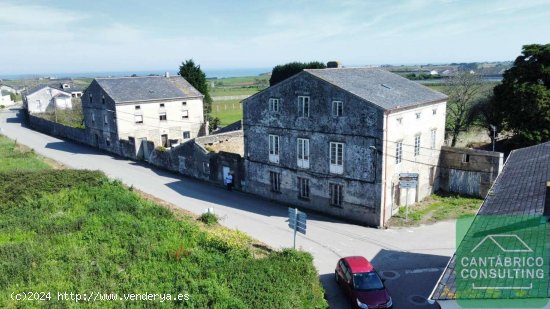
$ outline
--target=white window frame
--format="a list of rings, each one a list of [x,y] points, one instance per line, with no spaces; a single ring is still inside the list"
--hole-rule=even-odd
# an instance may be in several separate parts
[[[279,112],[279,108],[280,100],[279,98],[270,98],[269,101],[269,111],[275,112]]]
[[[418,134],[416,136],[415,134],[414,145],[414,156],[416,157],[420,155],[421,141],[421,136],[422,135]]]
[[[107,125],[108,125],[108,115],[104,115],[104,124]]]
[[[279,155],[280,151],[279,136],[277,135],[271,135],[270,133],[269,138],[269,161],[275,163],[279,163]]]
[[[190,131],[183,131],[182,136],[184,140],[190,139],[191,138],[190,135]],[[189,137],[185,137],[186,133],[187,133]]]
[[[336,183],[329,183],[329,193],[330,205],[334,206],[341,207],[343,202],[343,185]]]
[[[281,173],[273,171],[270,171],[269,173],[270,177],[270,181],[271,191],[277,193],[281,193]]]
[[[401,141],[397,141],[396,143],[395,162],[396,164],[400,164],[402,162],[403,148],[403,142]]]
[[[167,121],[167,113],[165,111],[161,111],[160,113],[159,111],[159,121]],[[164,119],[160,118],[163,116],[166,118]]]
[[[302,199],[310,199],[310,192],[309,179],[307,178],[301,177],[297,177],[298,191],[298,197]]]
[[[91,119],[92,123],[95,123],[95,115],[92,111],[91,116],[92,116]]]
[[[135,123],[138,124],[142,124],[143,122],[143,115],[135,115]]]
[[[182,119],[188,119],[189,117],[189,111],[187,110],[182,110]]]
[[[297,164],[299,168],[309,169],[309,160],[310,152],[309,143],[309,139],[299,138],[297,140]]]
[[[431,149],[435,149],[436,147],[436,143],[437,129],[432,129],[431,132]]]
[[[345,146],[344,143],[338,142],[330,142],[329,147],[329,153],[330,173],[337,174],[343,174],[343,166]]]
[[[333,101],[332,102],[332,116],[335,117],[342,117],[343,115],[343,101],[335,100]]]
[[[309,117],[310,101],[310,97],[308,96],[298,96],[298,117]]]

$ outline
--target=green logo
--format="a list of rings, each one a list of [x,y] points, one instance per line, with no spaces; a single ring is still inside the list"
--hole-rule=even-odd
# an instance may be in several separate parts
[[[461,306],[467,308],[540,308],[548,302],[548,232],[546,218],[539,216],[513,216],[479,215],[474,218],[459,219],[457,223],[457,248],[455,263],[455,280],[456,288],[455,297]]]

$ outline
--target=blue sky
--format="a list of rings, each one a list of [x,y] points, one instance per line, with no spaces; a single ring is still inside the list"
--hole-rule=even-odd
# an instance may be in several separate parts
[[[550,43],[550,0],[404,0],[400,1],[364,0],[269,0],[234,1],[210,0],[194,1],[172,0],[168,1],[84,0],[56,1],[0,0],[0,74],[23,74],[57,72],[131,71],[170,69],[176,70],[181,61],[192,58],[206,69],[245,68],[268,68],[278,64],[293,61],[322,61],[339,60],[345,65],[409,64],[512,60],[520,53],[522,45],[532,43]]]

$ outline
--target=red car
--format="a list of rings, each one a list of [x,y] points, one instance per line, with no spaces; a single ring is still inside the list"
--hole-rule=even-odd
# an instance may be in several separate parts
[[[337,264],[335,271],[335,279],[342,288],[351,301],[353,307],[362,309],[373,308],[392,308],[393,305],[392,300],[382,280],[370,262],[366,258],[359,256],[353,256],[340,259]]]

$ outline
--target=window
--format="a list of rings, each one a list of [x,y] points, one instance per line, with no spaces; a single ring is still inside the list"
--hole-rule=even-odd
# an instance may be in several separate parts
[[[93,102],[93,98],[91,92],[89,95],[89,103],[92,104]]]
[[[432,109],[432,114],[435,115],[437,114],[437,109]]]
[[[299,198],[305,199],[309,199],[310,194],[309,185],[309,179],[298,177],[298,194]]]
[[[398,141],[396,144],[396,155],[395,153],[396,164],[397,164],[401,163],[402,159],[402,141]]]
[[[270,178],[271,190],[272,192],[281,193],[281,174],[276,172],[270,171]]]
[[[108,123],[108,116],[106,115],[104,115],[104,124],[107,125]]]
[[[210,172],[209,163],[205,162],[203,162],[203,169],[204,173],[209,174],[210,174]]]
[[[135,110],[140,110],[141,109],[140,105],[136,105],[135,108]]]
[[[183,134],[183,139],[190,139],[190,131],[184,131]]]
[[[436,147],[436,129],[432,129],[431,132],[431,146],[430,144],[431,149],[435,149]]]
[[[164,103],[160,103],[160,107],[162,108],[166,106],[165,105]]]
[[[187,102],[185,101],[183,101],[182,104],[183,107],[186,107],[187,106]]]
[[[95,115],[92,111],[91,117],[92,115],[92,119],[91,119],[93,124],[94,122],[95,124]]]
[[[419,112],[414,114],[416,115],[416,119],[420,119],[421,117],[421,113]]]
[[[164,147],[168,147],[168,135],[166,134],[162,134],[161,137],[161,145]]]
[[[269,110],[274,112],[278,112],[279,110],[279,104],[280,100],[277,98],[270,98],[269,101]]]
[[[297,163],[298,167],[303,168],[309,168],[309,139],[298,138],[297,141]]]
[[[462,158],[462,162],[465,163],[469,163],[470,161],[470,155],[468,154],[463,154]]]
[[[421,137],[420,135],[416,135],[415,137],[414,144],[414,155],[415,157],[419,155],[420,153],[420,145]]]
[[[343,172],[343,163],[344,149],[344,145],[343,143],[331,142],[330,145],[330,172],[333,173],[342,174]]]
[[[182,119],[188,119],[189,117],[188,110],[183,110],[182,113]]]
[[[269,160],[270,162],[279,163],[279,136],[275,135],[269,135]]]
[[[298,116],[301,117],[309,117],[309,109],[310,97],[308,96],[298,96]]]
[[[435,177],[435,168],[433,165],[431,168],[430,166],[429,173],[429,185],[432,186],[433,186]]]
[[[339,117],[343,115],[343,102],[341,101],[333,101],[332,104],[332,115],[336,117]]]
[[[105,104],[105,97],[106,96],[102,95],[102,100],[101,98],[102,104]]]
[[[343,186],[339,184],[330,183],[329,186],[330,200],[330,204],[334,206],[342,206],[343,196]]]
[[[110,146],[110,138],[109,137],[105,137],[105,141],[107,146]]]
[[[398,123],[399,125],[402,124],[402,118],[400,117],[401,118],[396,118],[397,125]]]
[[[142,124],[143,122],[143,116],[141,115],[135,115],[135,123],[138,124]]]
[[[166,112],[160,112],[159,115],[159,120],[162,121],[166,121],[167,119],[167,117]]]

